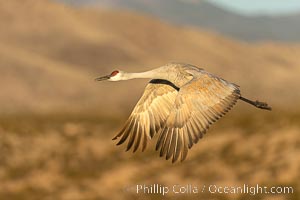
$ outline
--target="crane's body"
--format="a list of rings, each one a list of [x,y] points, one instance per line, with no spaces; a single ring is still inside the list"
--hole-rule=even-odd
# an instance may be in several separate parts
[[[198,67],[189,64],[179,63],[170,63],[166,65],[150,71],[138,73],[129,73],[121,71],[114,71],[109,75],[95,79],[99,81],[105,80],[116,81],[127,80],[137,78],[147,78],[152,79],[146,87],[144,92],[122,130],[113,139],[119,139],[118,146],[128,140],[127,146],[127,150],[133,148],[134,153],[140,146],[143,151],[146,147],[148,139],[152,139],[154,135],[159,134],[156,149],[160,151],[160,156],[166,156],[166,160],[172,158],[172,162],[176,162],[180,157],[181,162],[186,158],[188,150],[201,139],[211,124],[215,122],[229,111],[236,102],[240,99],[261,109],[272,110],[267,104],[257,101],[252,101],[241,96],[239,86],[213,75]]]

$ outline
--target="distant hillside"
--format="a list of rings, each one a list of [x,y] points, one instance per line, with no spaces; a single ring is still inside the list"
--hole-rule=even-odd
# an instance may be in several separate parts
[[[96,76],[108,74],[116,68],[128,71],[142,71],[157,67],[172,61],[188,62],[199,66],[228,80],[240,84],[243,95],[254,99],[267,100],[272,105],[287,107],[299,102],[300,64],[299,58],[300,50],[299,46],[290,46],[270,43],[266,44],[252,45],[227,39],[219,35],[201,30],[188,29],[167,24],[153,18],[132,13],[106,10],[75,8],[45,0],[24,0],[21,5],[18,0],[3,1],[0,5],[0,22],[3,27],[0,31],[0,92],[0,113],[23,112],[66,112],[73,111],[98,112],[112,114],[129,112],[139,97],[148,80],[135,80],[119,83],[100,83],[93,81]]]
[[[147,1],[133,0],[57,0],[75,5],[97,5],[114,7],[119,8],[124,8],[153,15],[165,20],[178,24],[196,26],[209,29],[231,37],[248,41],[252,41],[271,40],[289,42],[300,42],[300,13],[286,16],[276,16],[272,17],[268,16],[243,16],[220,8],[206,1],[197,1],[193,3],[189,1],[175,0],[162,0],[164,1],[156,0]]]

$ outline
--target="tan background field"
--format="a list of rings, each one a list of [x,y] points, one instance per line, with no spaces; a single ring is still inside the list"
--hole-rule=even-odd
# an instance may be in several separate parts
[[[127,11],[73,7],[44,0],[0,1],[0,199],[20,200],[45,199],[79,200],[88,199],[228,199],[296,200],[300,199],[300,89],[300,44],[270,42],[248,43],[231,39],[203,29],[172,25],[152,17]],[[272,112],[259,110],[240,101],[233,110],[212,127],[201,141],[191,149],[186,162],[173,164],[159,157],[154,150],[155,138],[144,153],[124,152],[124,146],[116,147],[112,138],[122,126],[140,96],[148,80],[132,80],[125,82],[106,82],[100,83],[93,81],[97,76],[108,74],[115,69],[133,72],[151,69],[172,61],[186,62],[196,65],[239,85],[244,96],[254,100],[267,101],[273,108]],[[165,196],[158,194],[138,194],[131,188],[138,184],[171,186],[177,184],[184,186],[190,184],[200,188],[204,185],[237,186],[249,185],[274,186],[287,186],[293,188],[293,194],[211,194],[207,191],[196,194],[169,194]]]

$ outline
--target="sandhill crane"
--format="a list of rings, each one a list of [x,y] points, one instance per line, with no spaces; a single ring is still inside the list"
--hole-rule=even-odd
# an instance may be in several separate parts
[[[152,79],[147,85],[143,94],[126,122],[124,128],[112,139],[115,140],[119,138],[118,146],[128,140],[126,151],[133,147],[133,153],[140,147],[144,152],[148,140],[159,134],[156,149],[160,151],[160,156],[166,156],[167,160],[172,158],[172,162],[177,161],[179,157],[182,162],[187,156],[188,150],[202,138],[211,124],[226,114],[239,99],[257,107],[262,109],[271,110],[267,103],[256,101],[252,101],[241,96],[239,86],[209,73],[202,69],[189,64],[177,63],[171,63],[153,70],[139,73],[130,73],[118,70],[114,71],[109,75],[94,79],[100,81],[106,80],[111,81],[118,81],[139,78],[148,78]]]

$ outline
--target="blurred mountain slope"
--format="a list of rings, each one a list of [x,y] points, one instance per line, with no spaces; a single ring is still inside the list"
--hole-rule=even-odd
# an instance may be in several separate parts
[[[129,111],[135,103],[146,84],[148,80],[135,80],[119,83],[98,83],[93,81],[94,77],[110,73],[113,69],[118,68],[129,71],[142,71],[157,67],[172,61],[178,61],[192,63],[220,76],[241,86],[242,91],[245,96],[254,99],[267,100],[270,104],[284,107],[298,101],[300,95],[298,91],[299,57],[300,49],[298,45],[290,45],[270,43],[252,45],[228,39],[214,33],[198,29],[185,28],[168,24],[151,17],[123,11],[115,11],[99,9],[75,8],[45,0],[38,1],[30,0],[19,1],[12,0],[0,2],[0,22],[4,28],[0,29],[0,73],[2,77],[0,81],[0,93],[1,113],[21,112],[71,112],[75,111],[121,113],[125,110]],[[132,95],[128,97],[129,88]]]
[[[130,10],[146,13],[156,16],[164,20],[178,24],[195,26],[215,31],[233,38],[249,41],[255,41],[270,40],[290,42],[300,42],[300,12],[276,16],[249,16],[238,14],[215,5],[207,1],[202,0],[194,1],[172,0],[165,0],[163,1],[157,0],[146,1],[134,0],[59,0],[58,1],[74,5],[85,5],[92,6],[97,5],[122,9],[126,8]]]

